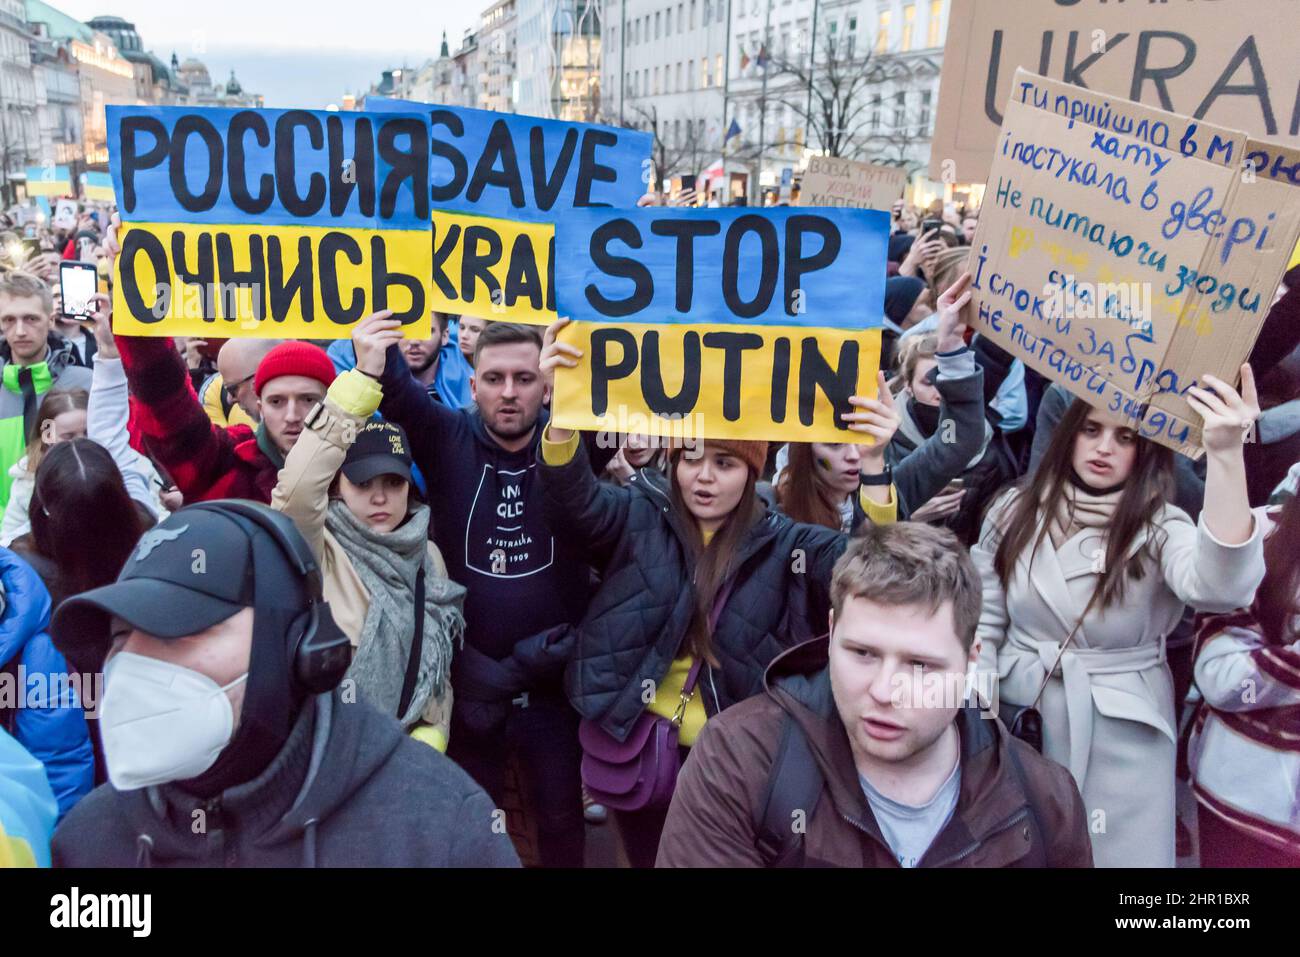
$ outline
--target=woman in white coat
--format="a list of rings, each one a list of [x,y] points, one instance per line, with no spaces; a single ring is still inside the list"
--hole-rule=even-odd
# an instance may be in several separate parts
[[[1164,643],[1186,606],[1220,612],[1248,604],[1263,575],[1262,522],[1249,509],[1242,446],[1246,429],[1259,412],[1251,369],[1242,366],[1243,395],[1212,376],[1203,377],[1206,388],[1191,388],[1186,399],[1202,417],[1207,466],[1204,509],[1198,526],[1170,502],[1172,452],[1144,439],[1109,415],[1076,400],[1058,426],[1042,462],[1033,477],[993,502],[973,554],[983,579],[983,609],[978,633],[981,670],[994,671],[1000,704],[1037,705],[1042,715],[1044,754],[1070,769],[1084,797],[1097,866],[1174,866],[1175,858],[1176,706]]]

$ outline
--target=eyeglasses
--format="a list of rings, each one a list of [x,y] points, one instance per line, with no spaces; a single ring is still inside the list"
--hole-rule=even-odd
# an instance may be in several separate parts
[[[230,383],[223,383],[223,391],[228,401],[233,404],[237,402],[237,391],[242,386],[255,378],[256,371],[232,384]]]

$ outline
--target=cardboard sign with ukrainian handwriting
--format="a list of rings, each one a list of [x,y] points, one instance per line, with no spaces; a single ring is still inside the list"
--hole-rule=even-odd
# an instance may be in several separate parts
[[[1300,229],[1300,151],[1248,138],[1246,134],[1018,71],[999,137],[972,252],[975,328],[1072,393],[1132,424],[1143,436],[1192,456],[1200,455],[1200,419],[1183,397],[1207,372],[1233,384],[1258,334]]]
[[[1092,0],[951,0],[930,166],[930,177],[945,182],[989,182],[989,162],[1002,118],[999,109],[1009,95],[1014,72],[1020,67],[1085,88],[1247,131],[1250,135],[1300,149],[1300,59],[1295,48],[1295,31],[1300,14],[1296,0],[1179,0],[1175,2]]]
[[[554,267],[554,225],[571,210],[592,207],[632,207],[648,188],[652,135],[627,129],[374,97],[367,99],[367,108],[381,110],[427,109],[432,129],[430,175],[433,233],[434,310],[513,322],[548,324],[557,318]]]
[[[424,113],[327,112],[215,108],[107,107],[113,186],[124,226],[115,268],[114,330],[122,334],[281,338],[348,338],[355,323],[374,310],[392,309],[412,338],[430,335],[432,253],[429,238],[430,127]]]
[[[574,209],[557,225],[556,286],[560,313],[574,320],[560,336],[584,351],[578,369],[557,369],[553,416],[560,427],[637,433],[682,438],[737,438],[779,441],[868,442],[868,436],[843,428],[850,395],[875,396],[883,307],[889,215],[875,210],[721,209],[645,208],[619,211]]]
[[[906,171],[900,168],[880,165],[827,156],[809,157],[808,166],[802,178],[798,205],[802,207],[843,207],[890,210],[894,202],[902,197],[908,179]]]

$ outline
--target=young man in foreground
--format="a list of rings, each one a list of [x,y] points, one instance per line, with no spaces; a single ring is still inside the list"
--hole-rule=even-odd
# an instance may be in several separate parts
[[[913,867],[1092,866],[1083,802],[1068,772],[1011,736],[999,720],[964,703],[965,677],[979,652],[974,637],[980,609],[980,580],[970,558],[949,530],[913,523],[869,527],[852,542],[834,571],[829,637],[803,643],[776,659],[767,671],[767,692],[734,706],[706,724],[681,773],[660,844],[657,866],[792,866]]]

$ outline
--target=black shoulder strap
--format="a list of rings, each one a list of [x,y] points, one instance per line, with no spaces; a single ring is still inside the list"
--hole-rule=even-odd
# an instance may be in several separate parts
[[[768,779],[761,816],[757,822],[758,832],[757,846],[768,867],[797,867],[802,865],[804,858],[803,830],[795,830],[795,811],[803,811],[805,828],[823,791],[824,778],[812,752],[807,737],[793,716],[786,714],[778,747]]]
[[[396,716],[399,722],[404,718],[414,692],[421,661],[423,632],[425,617],[425,570],[422,564],[416,575],[414,602],[415,620],[411,648]]]
[[[16,689],[15,700],[19,700],[25,694],[25,690],[18,680],[20,659],[22,654],[21,648],[11,659],[0,667],[0,680],[4,680]],[[0,706],[0,728],[12,736],[16,734],[18,712],[16,707]]]
[[[1035,837],[1031,851],[1032,859],[1025,866],[1044,868],[1048,866],[1047,847],[1043,830],[1041,826],[1041,817],[1033,791],[1014,742],[1009,740],[1007,749],[1018,778],[1027,798],[1031,824]]]

